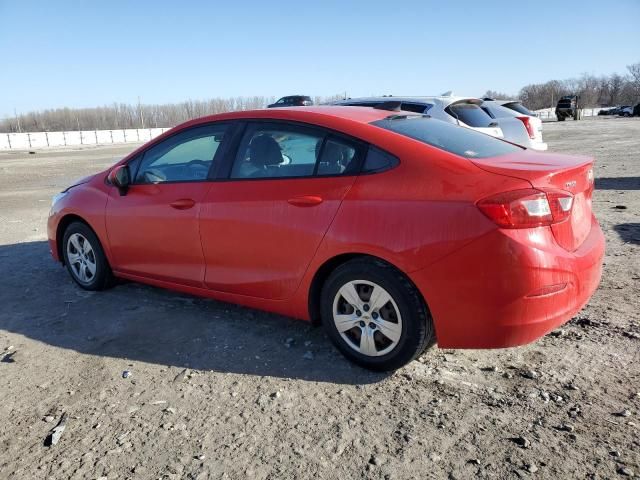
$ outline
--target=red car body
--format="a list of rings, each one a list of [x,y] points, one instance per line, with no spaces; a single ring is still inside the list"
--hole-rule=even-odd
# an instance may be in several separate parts
[[[133,152],[116,165],[123,164],[178,131],[209,123],[263,119],[309,124],[345,134],[387,151],[401,160],[396,167],[376,174],[290,179],[268,179],[246,182],[221,178],[203,182],[132,185],[126,197],[106,180],[111,168],[70,189],[53,207],[47,226],[52,256],[61,262],[60,244],[65,225],[80,217],[98,236],[115,276],[308,320],[316,320],[319,287],[330,270],[343,261],[361,254],[380,258],[396,267],[415,284],[431,311],[440,348],[488,348],[516,346],[530,342],[570,319],[587,302],[599,283],[605,240],[591,209],[592,159],[523,150],[493,158],[469,159],[370,124],[390,116],[390,111],[356,107],[311,107],[227,113],[193,120],[175,128]],[[479,209],[479,201],[505,192],[549,188],[572,192],[574,205],[570,216],[561,223],[529,228],[502,228]]]

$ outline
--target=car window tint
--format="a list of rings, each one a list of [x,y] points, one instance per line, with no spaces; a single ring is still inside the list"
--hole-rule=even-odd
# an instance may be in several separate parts
[[[155,183],[206,180],[215,155],[224,137],[227,127],[226,125],[207,125],[205,126],[195,127],[179,133],[165,140],[145,151],[139,168],[134,183]]]
[[[328,138],[322,146],[322,151],[317,171],[317,175],[336,175],[353,173],[357,167],[357,161],[356,157],[357,153],[355,146],[349,144],[339,139],[332,138]]]
[[[520,103],[518,102],[511,102],[513,103],[509,103],[503,104],[503,107],[507,108],[522,114],[531,116],[535,116],[534,114]]]
[[[417,103],[402,102],[401,106],[401,110],[406,111],[417,113],[425,113],[428,109],[429,105]]]
[[[502,155],[521,151],[523,148],[470,129],[461,127],[445,122],[416,115],[397,118],[389,118],[373,122],[370,124],[383,128],[441,149],[467,158],[484,158]]]
[[[455,118],[459,119],[462,122],[471,127],[488,127],[493,122],[492,118],[477,105],[464,103],[460,103],[458,104],[453,104],[447,107],[445,111]]]
[[[375,147],[371,146],[368,151],[362,170],[363,173],[372,173],[381,172],[395,167],[399,163],[399,159]]]
[[[242,140],[232,169],[231,178],[239,179],[246,178],[271,178],[312,176],[314,171],[324,134],[312,129],[284,126],[262,125],[249,126]]]

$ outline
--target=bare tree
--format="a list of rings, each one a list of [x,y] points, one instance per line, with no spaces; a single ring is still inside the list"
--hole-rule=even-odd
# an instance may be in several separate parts
[[[0,132],[17,132],[56,131],[117,129],[159,127],[171,127],[194,118],[230,111],[256,109],[262,108],[276,100],[272,97],[252,96],[254,97],[216,98],[205,100],[189,100],[176,104],[115,104],[101,107],[77,109],[62,108],[31,112],[11,118],[0,120]],[[342,97],[340,94],[328,97],[317,97],[317,104]]]

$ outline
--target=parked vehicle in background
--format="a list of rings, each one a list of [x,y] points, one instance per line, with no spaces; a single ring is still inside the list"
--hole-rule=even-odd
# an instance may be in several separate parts
[[[391,96],[356,98],[349,99],[333,102],[332,105],[353,106],[367,106],[372,107],[388,102],[399,102],[399,109],[403,111],[426,114],[434,118],[475,130],[499,138],[503,138],[504,134],[498,123],[480,108],[482,101],[478,99],[466,97],[456,97],[445,94],[440,96],[410,97],[399,97]]]
[[[640,103],[639,103],[634,107],[633,112],[633,116],[640,116]]]
[[[519,102],[511,101],[484,99],[481,108],[493,118],[497,120],[503,131],[505,139],[512,142],[525,147],[543,151],[548,149],[548,145],[542,141],[542,121]]]
[[[477,132],[419,114],[392,112],[375,108],[305,107],[233,112],[191,120],[148,142],[108,169],[77,182],[53,198],[47,229],[51,255],[65,266],[74,282],[85,290],[103,290],[118,277],[321,323],[339,350],[357,364],[376,370],[394,370],[414,359],[437,340],[440,348],[496,348],[528,344],[567,321],[583,307],[600,283],[605,238],[592,212],[593,160],[585,157],[533,152]]]
[[[564,96],[558,101],[555,112],[558,121],[563,121],[568,118],[572,118],[577,121],[580,117],[578,99],[579,101],[579,96],[575,95],[570,95],[568,96]]]
[[[274,103],[267,106],[267,108],[285,107],[298,106],[310,106],[314,104],[310,96],[298,95],[293,95],[291,96],[286,96],[281,98]]]
[[[613,110],[613,107],[608,107],[610,108],[601,108],[598,112],[598,116],[606,116],[611,115],[611,111]]]
[[[629,117],[633,115],[634,106],[622,106],[620,110],[620,111],[619,115],[627,117]]]

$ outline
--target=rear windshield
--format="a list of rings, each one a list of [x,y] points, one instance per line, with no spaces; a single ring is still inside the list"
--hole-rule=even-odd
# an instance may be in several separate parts
[[[516,102],[512,102],[514,103],[509,103],[503,104],[503,107],[505,107],[525,115],[532,116],[536,116],[520,103]]]
[[[479,128],[488,127],[493,122],[492,118],[477,105],[465,103],[460,103],[456,104],[452,104],[444,110],[451,115],[467,125],[473,127],[481,127]]]
[[[378,120],[370,124],[380,127],[463,157],[472,159],[493,157],[521,151],[524,149],[482,133],[463,127],[458,126],[438,120],[419,116],[405,116]]]

